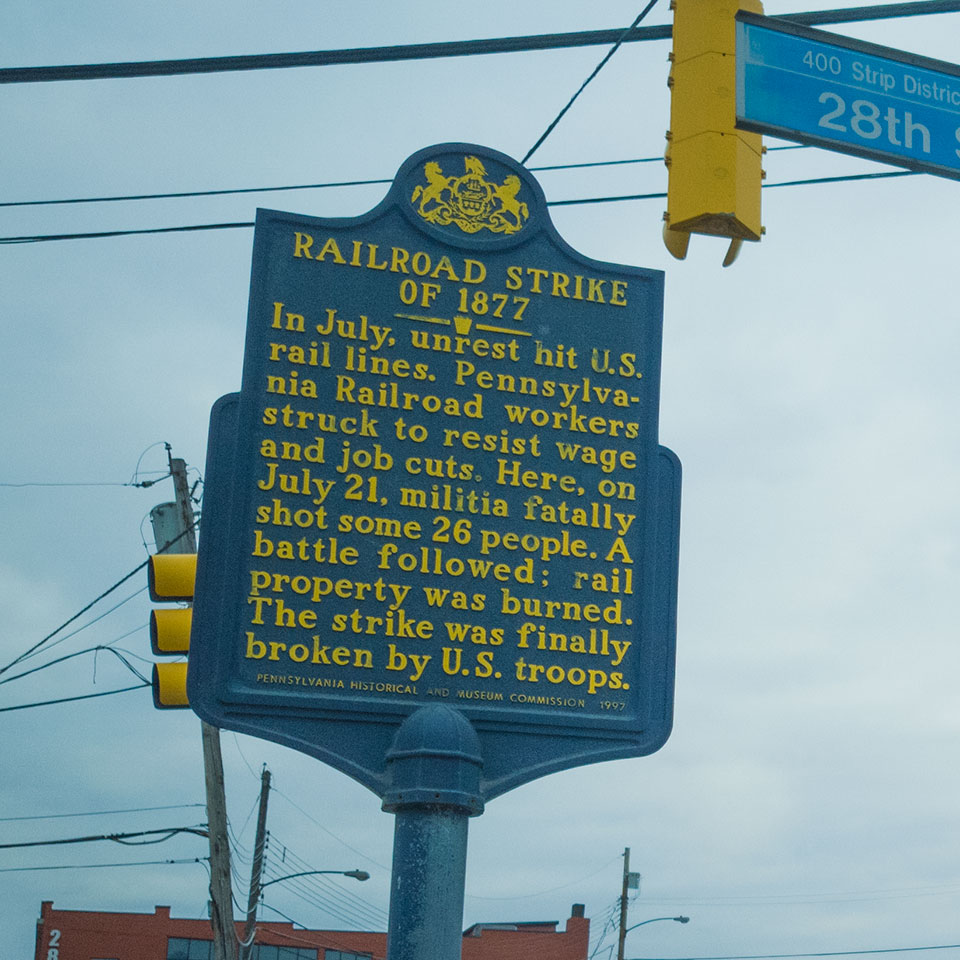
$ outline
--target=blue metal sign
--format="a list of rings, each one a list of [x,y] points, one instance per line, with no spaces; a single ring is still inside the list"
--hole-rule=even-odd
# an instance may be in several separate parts
[[[744,128],[945,177],[960,178],[960,66],[795,25],[786,21],[741,12],[737,17],[737,125]]]
[[[368,214],[353,219],[323,219],[259,210],[241,391],[220,400],[212,413],[188,681],[190,705],[210,723],[285,743],[336,766],[384,796],[387,752],[404,718],[433,703],[456,708],[477,731],[482,755],[481,794],[486,800],[520,783],[571,765],[653,752],[665,741],[671,727],[680,485],[679,462],[657,439],[663,274],[585,259],[564,243],[550,223],[541,188],[526,170],[504,155],[475,145],[447,144],[421,151],[405,162],[385,200]]]

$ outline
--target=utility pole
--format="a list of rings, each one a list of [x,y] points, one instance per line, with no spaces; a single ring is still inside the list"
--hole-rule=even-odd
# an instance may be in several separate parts
[[[252,955],[256,928],[256,918],[261,889],[261,879],[266,843],[266,825],[268,798],[271,776],[269,770],[264,766],[262,773],[260,798],[249,893],[246,923],[239,951],[239,960],[249,960]]]
[[[622,889],[620,901],[620,909],[619,930],[617,960],[624,960],[625,938],[627,930],[627,913],[628,893],[630,877],[629,867],[630,847],[624,849],[623,860],[623,866]]]
[[[213,930],[214,960],[236,960],[237,943],[233,912],[224,780],[219,729],[201,720],[202,740],[210,855],[210,878],[211,924]],[[167,548],[167,552],[184,553],[195,553],[197,549],[194,511],[187,478],[185,460],[171,457],[171,449],[168,443],[167,449],[170,472],[174,482],[177,512],[177,540]]]

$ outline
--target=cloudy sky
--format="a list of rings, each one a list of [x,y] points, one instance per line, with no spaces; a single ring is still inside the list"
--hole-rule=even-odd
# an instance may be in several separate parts
[[[568,243],[590,257],[666,271],[660,436],[684,464],[675,732],[659,754],[559,773],[503,795],[471,824],[464,921],[565,919],[573,902],[585,902],[599,959],[608,957],[624,847],[643,879],[629,922],[686,913],[690,924],[653,923],[628,935],[627,957],[676,958],[886,950],[960,944],[960,792],[957,624],[960,620],[957,248],[958,184],[928,175],[774,188],[785,181],[881,172],[891,168],[810,148],[768,153],[763,239],[722,270],[723,241],[694,237],[687,262],[672,261],[660,242],[661,199],[554,207],[553,220]],[[145,490],[129,482],[164,476],[167,441],[200,477],[210,405],[239,385],[253,231],[239,229],[3,245],[1,259],[0,664],[18,657],[142,562],[150,548],[149,507],[173,496],[169,479]],[[407,156],[428,144],[466,140],[522,158],[604,54],[598,47],[481,57],[164,78],[5,85],[0,103],[0,201],[8,203],[390,179]],[[148,690],[13,711],[9,707],[117,689],[136,682],[115,656],[80,656],[0,687],[0,836],[8,843],[193,825],[204,821],[199,724],[190,712],[155,713]],[[44,2],[7,0],[0,15],[0,63],[11,66],[130,61],[326,49],[625,27],[641,8],[624,2],[347,4]],[[330,881],[338,894],[274,884],[265,916],[323,928],[385,929],[393,823],[373,794],[336,771],[279,746],[227,732],[222,739],[238,876],[247,877],[261,765],[273,772],[268,876],[303,869],[369,870],[370,882]],[[88,865],[203,858],[204,840],[186,836],[140,850],[101,843],[1,850],[3,958],[29,957],[42,899],[62,908],[206,915],[206,871],[194,863],[92,868]],[[623,46],[529,162],[532,167],[660,157],[668,118],[666,41]],[[257,205],[316,216],[360,215],[382,199],[385,185],[198,198],[0,207],[2,238],[250,221]],[[148,657],[146,578],[139,573],[20,664],[9,676],[100,644]],[[538,173],[548,200],[662,192],[667,179],[660,162]],[[959,14],[841,25],[836,32],[955,61]],[[769,0],[771,16],[800,7]],[[646,22],[668,21],[663,0]]]

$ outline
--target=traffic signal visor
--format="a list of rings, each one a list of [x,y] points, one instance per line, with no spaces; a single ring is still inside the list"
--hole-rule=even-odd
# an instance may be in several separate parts
[[[154,555],[149,558],[148,571],[148,582],[151,601],[191,601],[193,598],[197,564],[197,557],[195,553],[164,553]]]
[[[197,560],[196,554],[160,554],[149,557],[148,572],[149,593],[152,600],[188,602],[193,599]],[[154,654],[168,656],[188,653],[193,612],[189,607],[170,607],[151,611],[150,624],[151,646]],[[154,704],[158,709],[189,707],[186,690],[187,662],[155,663],[152,678]]]
[[[173,663],[158,663],[153,665],[152,682],[154,706],[159,709],[188,708],[189,704],[186,687],[187,681],[187,662],[175,662]]]

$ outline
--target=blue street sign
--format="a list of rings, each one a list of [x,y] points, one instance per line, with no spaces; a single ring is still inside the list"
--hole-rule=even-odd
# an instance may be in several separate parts
[[[748,129],[945,177],[960,179],[960,66],[803,27],[788,22],[741,12],[737,18],[737,126]]]

